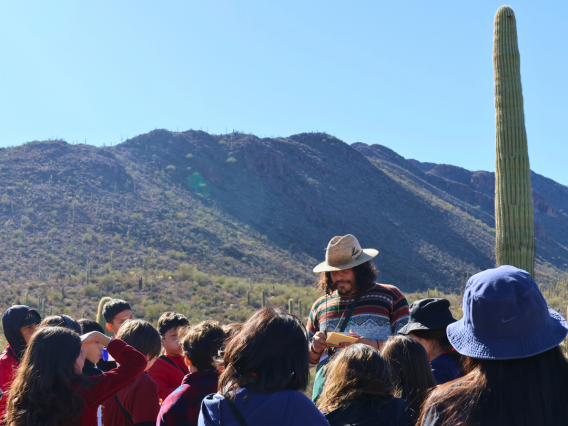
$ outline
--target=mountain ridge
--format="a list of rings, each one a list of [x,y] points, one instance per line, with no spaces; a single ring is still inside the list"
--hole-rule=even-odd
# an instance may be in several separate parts
[[[0,280],[46,276],[60,280],[68,268],[78,274],[90,262],[100,272],[144,266],[174,268],[181,262],[189,263],[209,274],[241,276],[256,280],[310,284],[317,278],[310,270],[325,257],[325,247],[332,236],[353,233],[365,247],[375,247],[381,252],[375,260],[381,272],[380,280],[410,291],[432,288],[451,289],[463,288],[467,276],[494,265],[494,225],[491,189],[493,174],[406,159],[383,145],[349,144],[325,133],[306,133],[279,138],[261,138],[241,132],[215,136],[201,131],[173,132],[158,129],[111,147],[72,145],[60,140],[29,143],[19,147],[0,149],[0,224]],[[567,187],[533,172],[537,242],[537,276],[546,286],[560,281],[568,270],[568,218]]]

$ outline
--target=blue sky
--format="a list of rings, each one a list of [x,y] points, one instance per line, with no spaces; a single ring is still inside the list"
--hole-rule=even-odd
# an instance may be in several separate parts
[[[0,4],[1,65],[0,70],[0,146],[18,145],[26,141],[56,137],[101,145],[159,128],[186,130],[192,128],[223,134],[226,128],[270,136],[282,136],[311,131],[326,131],[349,143],[359,141],[386,145],[407,158],[458,165],[470,169],[494,170],[494,112],[492,50],[494,12],[504,3],[492,1],[295,1],[147,1],[30,1]],[[568,118],[568,51],[568,1],[540,2],[532,1],[510,2],[517,16],[526,120],[532,170],[568,185],[568,142],[565,129]]]

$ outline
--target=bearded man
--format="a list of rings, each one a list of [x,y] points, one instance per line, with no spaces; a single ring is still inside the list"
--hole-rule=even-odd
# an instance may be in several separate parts
[[[309,359],[311,366],[325,361],[332,352],[326,341],[326,332],[341,331],[352,332],[360,336],[356,343],[363,343],[380,350],[389,336],[394,335],[409,321],[409,308],[407,300],[398,288],[392,285],[376,283],[378,272],[371,260],[379,253],[376,249],[362,249],[357,239],[351,234],[344,236],[335,236],[328,245],[325,261],[314,268],[314,272],[320,273],[319,287],[325,294],[314,303],[311,309],[307,326],[311,342],[309,348]],[[320,366],[318,366],[318,375],[320,375]],[[314,397],[317,391],[314,385]],[[349,344],[341,344],[342,348]]]

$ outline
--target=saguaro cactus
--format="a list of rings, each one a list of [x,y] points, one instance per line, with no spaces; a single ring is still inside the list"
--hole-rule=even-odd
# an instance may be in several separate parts
[[[529,162],[527,144],[520,73],[520,57],[518,47],[516,21],[513,10],[507,6],[502,6],[497,12],[495,18],[493,62],[494,66],[496,122],[496,176],[495,199],[496,237],[496,255],[497,265],[512,265],[525,270],[533,276],[535,249],[534,224]]]
[[[105,304],[113,298],[109,297],[102,297],[100,301],[98,307],[96,318],[96,320],[101,326],[107,335],[109,335],[109,333],[106,328],[106,322],[102,314],[102,311]]]

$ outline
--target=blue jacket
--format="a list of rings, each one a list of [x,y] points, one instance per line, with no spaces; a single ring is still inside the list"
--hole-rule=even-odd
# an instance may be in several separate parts
[[[249,426],[329,426],[328,422],[308,397],[298,391],[286,390],[276,392],[269,394],[255,393],[243,388],[238,391],[234,403]],[[202,403],[198,422],[198,426],[240,426],[224,398],[218,393],[206,397]]]
[[[462,376],[458,365],[452,357],[448,353],[443,353],[433,360],[431,362],[431,367],[434,378],[437,385],[440,385],[445,383],[456,379]]]

